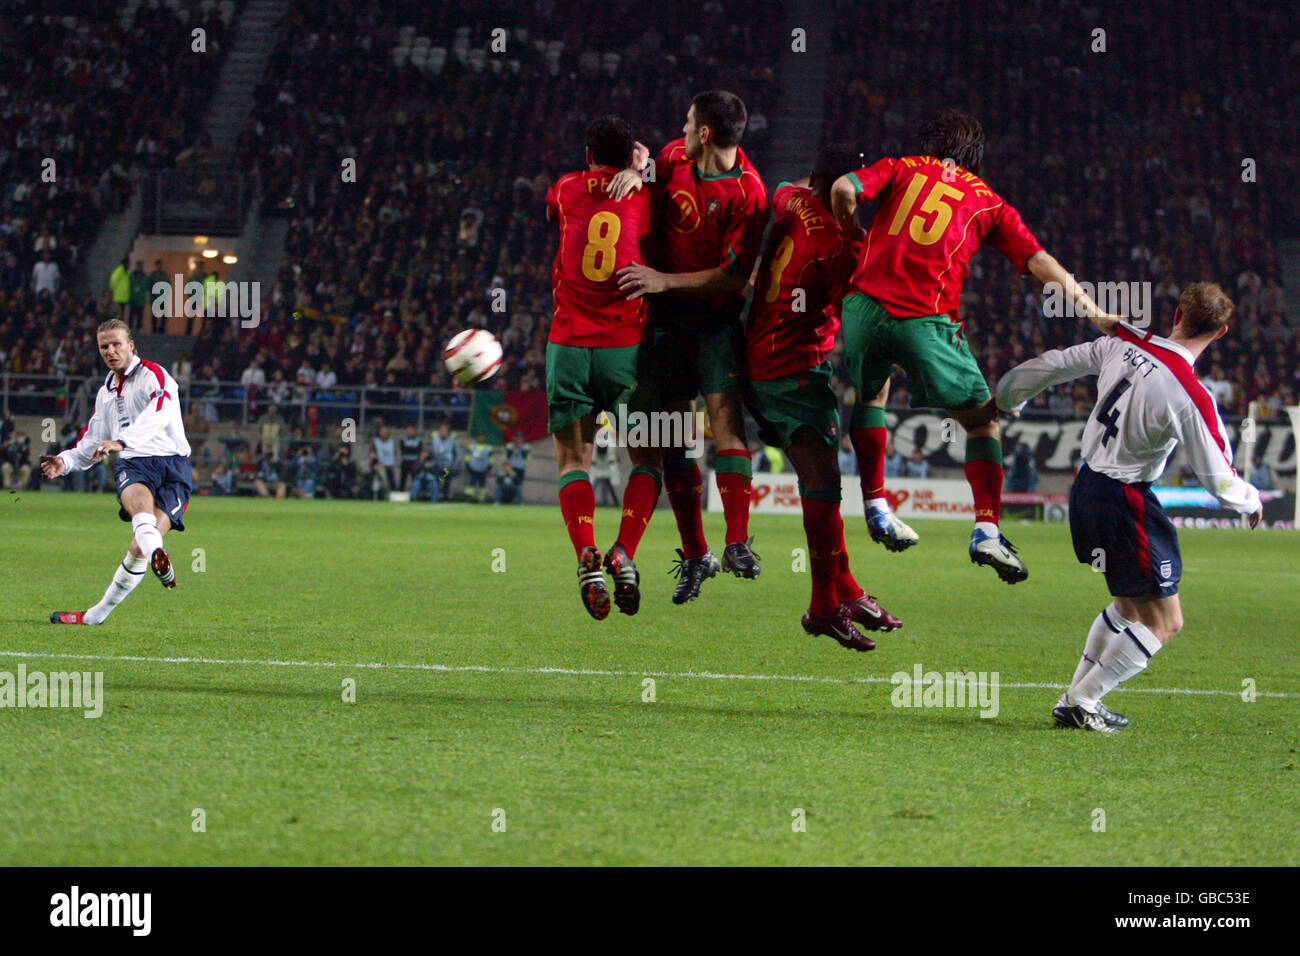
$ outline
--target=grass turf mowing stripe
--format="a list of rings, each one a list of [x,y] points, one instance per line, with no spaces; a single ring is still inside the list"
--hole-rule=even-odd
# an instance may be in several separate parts
[[[848,685],[892,683],[890,678],[878,677],[838,678],[803,675],[731,674],[704,672],[625,671],[556,667],[522,668],[424,663],[303,661],[263,659],[229,659],[194,657],[159,657],[132,655],[75,654],[62,652],[10,651],[0,650],[0,658],[86,660],[106,662],[211,665],[218,666],[251,666],[423,671],[441,673],[465,673],[537,675],[586,676],[629,678],[644,677],[732,681],[775,681]],[[1220,696],[1240,696],[1241,692],[1237,690],[1174,688],[1117,688],[1117,692],[1175,695]],[[1056,683],[998,682],[999,689],[1028,690],[1065,690],[1067,685]],[[1256,691],[1256,697],[1289,699],[1300,698],[1296,693]]]

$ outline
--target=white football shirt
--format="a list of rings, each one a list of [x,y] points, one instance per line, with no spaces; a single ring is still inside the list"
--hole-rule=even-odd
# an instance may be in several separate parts
[[[1162,475],[1170,456],[1181,443],[1198,480],[1228,508],[1251,515],[1261,507],[1257,490],[1238,476],[1232,464],[1232,451],[1214,399],[1194,374],[1192,355],[1183,345],[1120,322],[1114,334],[1062,350],[1051,350],[1008,371],[998,383],[997,404],[1001,411],[1019,411],[1027,401],[1048,387],[1086,375],[1098,375],[1098,401],[1084,428],[1082,458],[1091,469],[1127,484],[1154,482]]]
[[[179,455],[189,457],[191,449],[185,435],[178,397],[179,389],[173,377],[156,363],[141,360],[137,355],[132,360],[121,382],[111,370],[97,393],[94,413],[74,447],[59,453],[70,471],[91,467],[94,449],[102,440],[116,440],[125,446],[119,457],[126,458]]]

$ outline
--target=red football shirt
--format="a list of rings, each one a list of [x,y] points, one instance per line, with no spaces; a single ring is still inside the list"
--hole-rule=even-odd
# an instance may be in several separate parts
[[[767,189],[742,149],[737,149],[737,164],[731,171],[715,176],[704,175],[686,154],[684,140],[680,138],[665,146],[655,161],[655,189],[664,202],[665,227],[664,234],[665,271],[679,273],[700,271],[720,267],[735,275],[748,278],[758,254],[769,211]],[[743,304],[743,294],[721,292],[686,295],[692,303],[738,314]]]
[[[959,298],[972,256],[985,238],[1023,272],[1028,259],[1042,247],[1021,220],[1020,214],[977,176],[957,166],[945,166],[938,158],[914,155],[900,159],[886,158],[851,175],[860,201],[881,198],[848,292],[863,292],[878,300],[891,315],[899,318],[939,314],[958,319]]]
[[[777,188],[772,201],[773,216],[768,243],[760,263],[747,331],[747,347],[750,376],[754,380],[767,380],[804,371],[822,363],[833,348],[839,326],[838,307],[859,257],[860,241],[843,235],[831,211],[822,205],[810,189],[786,183]]]
[[[604,191],[617,171],[606,168],[568,173],[556,180],[547,193],[548,218],[559,223],[562,237],[553,268],[554,315],[548,340],[561,345],[581,347],[622,347],[640,344],[648,308],[646,297],[630,300],[618,287],[615,271],[633,263],[645,263],[652,229],[650,195],[640,189],[617,203]]]

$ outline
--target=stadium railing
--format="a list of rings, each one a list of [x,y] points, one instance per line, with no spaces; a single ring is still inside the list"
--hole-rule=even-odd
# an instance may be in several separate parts
[[[422,433],[448,418],[457,432],[468,428],[471,398],[468,392],[453,389],[344,386],[322,389],[289,386],[289,399],[274,403],[269,388],[246,387],[235,381],[180,381],[182,407],[189,422],[253,428],[270,405],[275,403],[290,429],[299,424],[306,430],[315,422],[313,439],[325,437],[324,433],[351,419],[360,433],[380,420],[394,428],[415,424]],[[103,377],[35,375],[0,372],[0,409],[18,415],[54,418],[57,424],[72,418],[81,425],[90,417],[95,393]]]

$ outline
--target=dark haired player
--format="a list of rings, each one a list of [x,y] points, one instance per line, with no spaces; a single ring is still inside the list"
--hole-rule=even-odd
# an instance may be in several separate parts
[[[1113,335],[1065,349],[1049,351],[1010,370],[998,382],[997,407],[1012,415],[1045,387],[1096,374],[1099,400],[1084,429],[1081,466],[1070,494],[1070,523],[1075,555],[1082,564],[1104,559],[1104,575],[1113,601],[1093,622],[1071,684],[1052,712],[1061,727],[1110,733],[1129,724],[1128,719],[1107,709],[1100,701],[1110,690],[1144,670],[1152,656],[1182,629],[1183,620],[1178,591],[1181,557],[1175,528],[1151,490],[1174,450],[1181,444],[1201,485],[1229,508],[1248,516],[1253,529],[1263,516],[1258,491],[1236,474],[1226,432],[1211,395],[1197,378],[1192,365],[1206,347],[1225,334],[1234,304],[1217,284],[1199,281],[1184,288],[1167,339],[1120,323]]]
[[[751,381],[749,402],[765,442],[786,449],[797,473],[811,568],[812,597],[801,624],[807,633],[830,636],[844,646],[861,652],[876,646],[856,625],[872,630],[894,630],[902,625],[861,588],[851,574],[840,511],[841,485],[838,463],[839,411],[829,360],[839,326],[837,309],[848,280],[857,263],[860,239],[842,234],[830,210],[830,184],[860,161],[860,154],[842,146],[826,146],[819,152],[811,176],[801,183],[782,183],[774,193],[772,223],[758,268],[747,330],[747,357]]]
[[[657,470],[633,455],[635,467],[624,492],[624,509],[618,540],[602,560],[594,539],[595,498],[589,475],[598,414],[629,400],[637,384],[638,357],[648,309],[644,300],[629,300],[621,293],[615,274],[618,268],[644,260],[651,231],[650,195],[641,191],[616,201],[605,192],[615,173],[630,164],[635,143],[629,124],[614,115],[594,120],[586,129],[586,169],[560,176],[547,193],[548,218],[559,225],[561,237],[553,269],[554,316],[547,345],[546,376],[550,431],[554,437],[559,475],[559,499],[565,524],[579,560],[580,597],[591,616],[602,621],[611,610],[602,565],[615,577],[615,602],[623,613],[636,614],[640,603],[639,576],[632,559],[659,495],[662,481]]]
[[[619,286],[632,299],[654,294],[651,310],[653,345],[648,368],[659,408],[687,417],[696,393],[702,394],[718,451],[715,476],[726,520],[726,545],[721,563],[708,547],[703,528],[701,470],[681,447],[664,452],[664,478],[681,537],[679,580],[673,595],[673,603],[685,603],[698,595],[702,581],[723,569],[745,578],[757,578],[761,569],[748,534],[752,466],[745,435],[741,400],[746,383],[744,363],[743,292],[757,257],[768,215],[767,188],[739,145],[748,118],[743,102],[733,93],[717,90],[697,94],[688,109],[682,138],[666,145],[655,160],[652,194],[664,213],[662,271],[640,263],[619,270]],[[614,196],[641,184],[641,174],[626,170],[612,188]]]
[[[966,341],[958,314],[959,298],[972,256],[983,241],[1004,254],[1021,273],[1028,271],[1045,283],[1058,283],[1075,313],[1089,318],[1104,332],[1119,319],[1104,314],[1051,255],[1044,251],[1017,212],[975,173],[983,161],[984,133],[977,120],[951,108],[942,112],[922,130],[923,154],[886,159],[837,179],[832,189],[833,210],[843,230],[861,232],[854,216],[860,200],[880,200],[842,307],[845,358],[860,401],[853,414],[850,433],[865,485],[883,486],[884,438],[883,410],[861,403],[861,396],[876,396],[890,379],[895,363],[908,374],[913,407],[946,409],[967,431],[965,473],[973,494],[976,522],[969,549],[972,562],[992,567],[1008,584],[1025,580],[1029,572],[999,528],[1003,471],[999,426],[988,385]],[[888,505],[883,497],[865,502],[871,536],[897,551],[911,542],[895,541]]]

